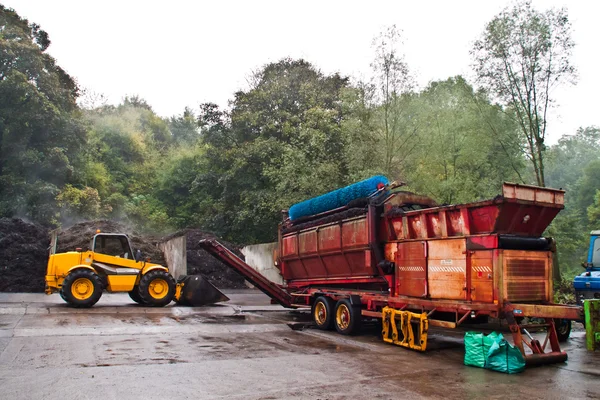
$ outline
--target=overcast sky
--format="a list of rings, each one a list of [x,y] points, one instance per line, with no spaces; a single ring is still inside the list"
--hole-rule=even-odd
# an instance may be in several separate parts
[[[126,95],[136,94],[147,100],[160,116],[180,114],[186,105],[196,110],[199,103],[210,101],[225,106],[236,90],[246,88],[246,77],[264,64],[288,57],[306,59],[326,73],[338,72],[355,77],[368,77],[373,56],[372,39],[387,26],[395,24],[404,32],[405,44],[401,50],[421,87],[429,82],[460,74],[471,78],[469,49],[484,29],[484,24],[511,2],[505,0],[403,1],[237,1],[162,1],[0,0],[5,6],[14,8],[21,16],[39,24],[49,33],[52,44],[48,51],[68,73],[83,87],[106,95],[111,103],[117,103]],[[580,73],[577,86],[560,88],[554,93],[560,106],[550,111],[549,140],[554,143],[562,134],[574,134],[577,128],[600,124],[597,100],[600,87],[598,76],[599,42],[598,21],[600,2],[592,0],[533,0],[533,6],[541,10],[553,7],[567,7],[574,28],[573,37],[576,43],[573,60]]]

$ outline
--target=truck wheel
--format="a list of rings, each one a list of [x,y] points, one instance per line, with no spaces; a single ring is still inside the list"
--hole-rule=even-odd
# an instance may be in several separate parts
[[[69,305],[79,308],[88,308],[93,306],[100,298],[103,290],[101,281],[98,275],[92,271],[87,269],[80,269],[70,272],[64,280],[62,288],[61,287],[62,296]]]
[[[358,332],[360,328],[362,316],[360,307],[353,306],[348,299],[340,299],[335,306],[335,329],[341,334],[346,335],[350,335]]]
[[[566,342],[570,335],[571,329],[571,320],[563,319],[554,319],[555,328],[559,342]]]
[[[139,291],[140,297],[144,305],[155,307],[162,307],[168,305],[173,300],[176,286],[174,278],[167,272],[162,270],[152,270],[144,275],[140,280],[139,287]]]
[[[312,306],[312,313],[313,319],[317,328],[323,330],[329,330],[333,329],[334,317],[334,308],[335,304],[332,299],[324,296],[319,296],[315,301]]]
[[[138,286],[135,286],[132,290],[128,292],[129,296],[132,300],[138,304],[143,305],[144,305],[144,303],[140,295]]]

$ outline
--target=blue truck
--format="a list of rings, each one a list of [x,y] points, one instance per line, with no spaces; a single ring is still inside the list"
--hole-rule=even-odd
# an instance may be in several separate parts
[[[590,233],[590,241],[587,260],[583,265],[587,270],[574,278],[573,284],[575,292],[577,304],[582,306],[584,300],[593,299],[600,299],[600,230],[595,230]]]

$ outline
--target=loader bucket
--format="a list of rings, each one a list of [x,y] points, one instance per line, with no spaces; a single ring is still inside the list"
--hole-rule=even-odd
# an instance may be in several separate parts
[[[181,291],[179,296],[176,300],[177,304],[196,307],[220,302],[229,301],[230,299],[201,275],[186,275],[178,281],[177,285],[181,287]]]

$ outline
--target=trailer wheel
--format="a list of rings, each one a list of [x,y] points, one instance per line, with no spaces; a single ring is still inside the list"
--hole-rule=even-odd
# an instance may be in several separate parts
[[[566,342],[570,335],[571,329],[571,320],[563,319],[554,319],[555,328],[559,342]]]
[[[325,296],[320,296],[314,301],[312,308],[312,314],[314,322],[318,329],[325,330],[329,330],[333,329],[334,317],[334,311],[335,305],[334,301],[330,298]]]
[[[340,299],[335,306],[335,329],[341,334],[346,335],[350,335],[358,332],[361,325],[361,311],[360,307],[353,306],[349,299]]]
[[[174,298],[176,286],[174,278],[167,272],[162,270],[152,270],[144,275],[140,280],[139,287],[139,293],[144,305],[155,307],[162,307],[168,305]]]
[[[79,308],[88,308],[93,306],[101,297],[103,288],[101,281],[98,275],[92,271],[87,269],[78,269],[69,273],[64,280],[61,290],[65,300],[71,306]]]

